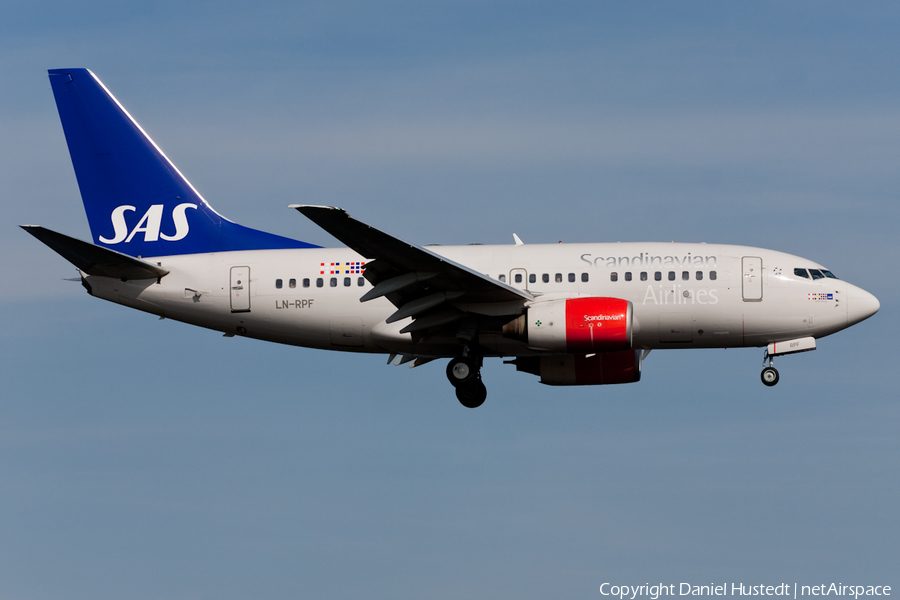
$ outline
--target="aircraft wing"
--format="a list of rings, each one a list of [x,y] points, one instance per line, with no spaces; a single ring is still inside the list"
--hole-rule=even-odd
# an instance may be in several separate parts
[[[516,314],[526,301],[533,300],[533,296],[527,292],[494,280],[469,268],[421,247],[403,241],[357,220],[341,208],[309,205],[290,205],[296,209],[353,250],[370,260],[366,265],[364,276],[374,287],[361,298],[362,302],[385,296],[399,309],[385,321],[389,323],[411,316],[415,321],[404,329],[405,332],[439,327],[457,320],[464,314],[448,304],[508,304],[510,314]]]
[[[61,234],[37,225],[22,225],[21,227],[74,265],[80,270],[90,275],[112,277],[124,280],[155,279],[165,276],[170,272],[155,264]]]

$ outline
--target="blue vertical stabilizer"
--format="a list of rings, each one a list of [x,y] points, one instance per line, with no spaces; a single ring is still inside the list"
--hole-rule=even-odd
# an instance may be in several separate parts
[[[248,228],[229,221],[215,212],[93,73],[86,69],[55,69],[48,72],[93,237],[95,243],[132,256],[158,256],[226,251],[317,247],[306,243]]]

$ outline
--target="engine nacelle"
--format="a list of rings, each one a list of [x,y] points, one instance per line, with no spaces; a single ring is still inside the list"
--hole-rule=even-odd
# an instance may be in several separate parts
[[[517,370],[531,373],[541,377],[541,383],[551,385],[599,385],[629,383],[640,381],[641,375],[642,350],[626,350],[585,355],[581,354],[568,354],[538,357],[521,357],[514,360]]]
[[[529,347],[554,352],[584,353],[607,352],[632,348],[633,326],[633,304],[625,299],[601,297],[587,297],[539,302],[529,307],[525,314],[505,326],[503,330],[504,335],[525,341]]]

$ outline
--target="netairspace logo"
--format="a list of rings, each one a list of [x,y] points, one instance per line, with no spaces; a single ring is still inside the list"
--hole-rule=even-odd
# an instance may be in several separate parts
[[[841,583],[806,585],[783,583],[776,585],[758,585],[739,583],[731,583],[694,585],[690,583],[668,584],[646,584],[637,586],[617,585],[606,582],[600,586],[600,595],[611,596],[624,600],[635,600],[640,597],[647,597],[651,600],[656,600],[664,596],[776,596],[797,598],[808,596],[837,596],[852,597],[856,600],[862,596],[891,596],[891,587],[882,585],[845,585]]]

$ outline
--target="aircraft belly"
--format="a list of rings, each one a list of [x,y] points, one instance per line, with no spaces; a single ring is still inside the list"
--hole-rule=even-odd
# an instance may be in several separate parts
[[[635,334],[633,344],[635,348],[661,349],[666,348],[717,348],[743,346],[740,314],[736,315],[723,304],[711,305],[645,305],[635,305]]]
[[[151,279],[137,280],[122,282],[121,280],[108,277],[88,276],[84,278],[90,287],[93,296],[157,315],[164,315],[164,308],[156,301],[152,292],[147,290],[156,285],[156,281]]]
[[[285,343],[323,349],[364,352],[379,352],[384,351],[373,341],[371,333],[373,326],[395,310],[387,301],[375,301],[368,303],[359,303],[359,294],[310,294],[302,298],[286,298],[282,296],[264,296],[258,302],[266,319],[262,326],[268,339],[274,336],[289,340]]]

